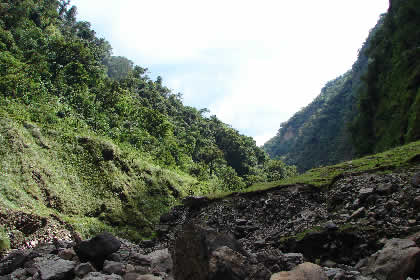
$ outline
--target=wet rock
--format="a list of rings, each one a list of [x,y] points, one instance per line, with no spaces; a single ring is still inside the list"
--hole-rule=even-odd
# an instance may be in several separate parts
[[[291,271],[285,271],[273,274],[270,279],[271,280],[328,280],[327,276],[320,266],[317,265],[312,263],[307,262],[302,264],[301,264]]]
[[[83,262],[89,261],[98,269],[102,269],[105,258],[115,252],[120,248],[121,244],[119,240],[115,238],[112,234],[105,232],[96,236],[91,239],[86,241],[82,241],[75,249],[76,253],[82,263]]]
[[[409,276],[414,276],[419,277],[420,275],[418,269],[420,266],[420,248],[416,246],[414,241],[407,239],[397,239],[395,238],[390,240],[385,244],[384,248],[366,259],[360,261],[356,267],[359,268],[363,275],[375,277],[380,280],[401,280],[405,279]]]

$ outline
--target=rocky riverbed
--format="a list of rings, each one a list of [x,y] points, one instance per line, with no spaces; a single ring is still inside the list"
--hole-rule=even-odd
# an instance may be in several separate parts
[[[22,250],[13,250],[0,261],[0,279],[202,279],[353,279],[357,280],[378,279],[420,279],[420,171],[418,167],[406,171],[383,174],[361,174],[347,175],[338,179],[328,188],[321,190],[308,185],[290,185],[253,193],[235,194],[223,199],[213,200],[190,197],[184,200],[184,204],[176,207],[161,217],[161,221],[157,228],[158,236],[155,240],[134,244],[106,233],[97,236],[90,240],[72,240],[68,231],[56,229],[47,223],[32,223],[36,230],[30,233],[38,237],[37,233],[44,231],[50,238],[37,239],[33,244],[28,241]],[[57,238],[51,238],[55,232],[60,233]]]

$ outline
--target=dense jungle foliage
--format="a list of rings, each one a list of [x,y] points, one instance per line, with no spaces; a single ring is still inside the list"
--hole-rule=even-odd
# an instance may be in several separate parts
[[[358,59],[350,71],[327,84],[317,98],[282,125],[276,136],[268,141],[263,148],[273,158],[282,158],[286,163],[296,165],[301,172],[314,167],[337,163],[358,156],[379,152],[420,139],[420,47],[420,35],[418,26],[420,26],[420,0],[412,1],[392,1],[387,15],[382,15],[376,27],[372,29],[368,38],[359,52]]]
[[[269,160],[265,152],[257,146],[252,138],[243,135],[214,116],[207,117],[207,109],[200,110],[182,105],[182,94],[174,94],[164,86],[161,76],[154,81],[147,76],[147,69],[137,65],[125,57],[112,57],[112,48],[104,38],[98,38],[88,22],[76,21],[76,8],[65,0],[0,0],[0,147],[0,208],[29,211],[41,215],[57,215],[87,235],[112,226],[114,230],[133,239],[152,234],[152,229],[159,216],[185,195],[239,190],[257,181],[273,181],[295,174],[297,170],[277,160]]]

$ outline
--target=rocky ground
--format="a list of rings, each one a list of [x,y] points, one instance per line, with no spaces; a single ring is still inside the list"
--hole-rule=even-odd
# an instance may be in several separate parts
[[[54,241],[44,246],[26,239],[15,244],[25,245],[26,249],[13,251],[0,262],[0,279],[205,279],[356,279],[360,280],[375,279],[420,279],[420,166],[406,171],[387,174],[369,174],[347,175],[337,180],[327,189],[321,190],[308,185],[294,185],[246,194],[236,194],[223,199],[212,201],[205,198],[187,198],[183,205],[173,208],[171,212],[161,217],[161,223],[157,226],[158,238],[138,245],[104,234],[87,241],[70,241],[70,230],[59,231],[48,222],[33,222],[31,226],[27,226],[29,235],[44,231],[49,238],[44,238],[39,241]],[[50,237],[57,233],[60,240],[64,237],[69,241],[59,241]],[[0,214],[0,221],[10,221]]]

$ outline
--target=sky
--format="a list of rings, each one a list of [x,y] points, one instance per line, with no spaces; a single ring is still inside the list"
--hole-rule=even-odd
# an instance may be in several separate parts
[[[253,137],[259,146],[276,134],[282,122],[286,121],[315,98],[327,82],[345,73],[355,61],[360,48],[382,13],[386,12],[389,4],[388,0],[286,0],[175,0],[72,0],[71,4],[78,7],[78,20],[89,21],[99,37],[103,37],[111,43],[114,55],[127,57],[136,64],[149,69],[148,76],[154,79],[159,75],[163,78],[163,83],[175,93],[182,93],[184,104],[199,109],[208,108],[211,113],[243,134]]]

